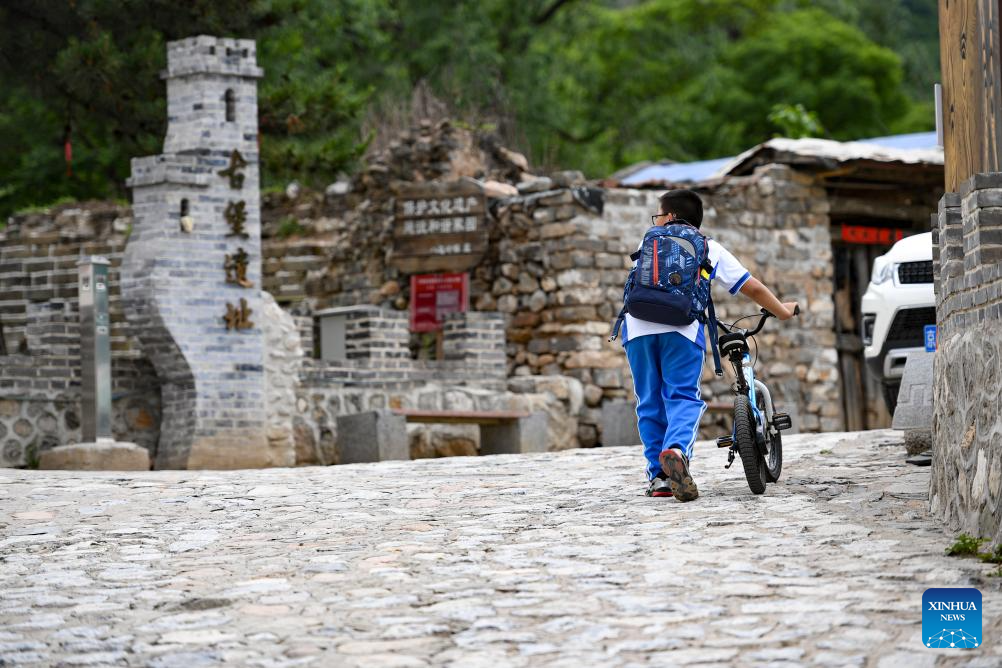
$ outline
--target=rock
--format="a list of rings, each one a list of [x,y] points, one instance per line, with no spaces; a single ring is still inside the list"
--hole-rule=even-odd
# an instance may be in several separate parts
[[[303,465],[320,463],[317,457],[317,446],[315,437],[312,429],[301,418],[294,419],[293,435],[295,447],[295,461],[296,465]]]
[[[27,419],[21,418],[14,423],[13,430],[19,437],[26,438],[33,432],[33,426]]]
[[[578,420],[576,416],[570,415],[565,404],[548,393],[519,395],[526,400],[526,406],[529,412],[543,411],[547,416],[547,446],[550,451],[563,450],[578,447]]]
[[[286,185],[285,194],[286,198],[290,200],[294,200],[298,198],[301,190],[300,184],[297,181],[293,181]]]
[[[502,276],[495,280],[492,286],[492,293],[496,296],[500,296],[512,292],[514,285],[508,278]]]
[[[386,281],[381,287],[379,293],[384,298],[392,297],[400,293],[401,289],[400,285],[395,281]]]
[[[491,293],[483,293],[478,296],[475,302],[475,310],[480,311],[493,311],[496,307],[496,301],[494,297]]]
[[[497,310],[503,313],[515,313],[518,309],[518,300],[514,295],[508,294],[503,294],[497,301]]]
[[[297,458],[293,417],[297,413],[298,401],[296,390],[299,383],[299,371],[302,365],[304,352],[302,348],[297,323],[292,315],[280,307],[270,293],[261,290],[262,327],[265,343],[265,386],[267,394],[267,416],[266,429],[269,434],[267,458],[272,466],[294,466]],[[239,457],[234,463],[238,468],[250,464],[240,462]]]
[[[582,172],[575,170],[567,170],[553,173],[549,176],[557,187],[571,187],[586,184],[586,179]]]
[[[495,198],[500,199],[518,196],[519,192],[517,188],[513,185],[494,180],[488,180],[483,183],[484,194],[489,198]]]
[[[529,172],[529,166],[527,158],[522,154],[504,147],[498,147],[496,151],[498,157],[506,161],[523,172]]]
[[[546,292],[552,292],[556,290],[558,286],[555,279],[549,276],[544,276],[540,281],[540,287]]]
[[[545,308],[547,301],[546,294],[542,291],[537,289],[529,298],[528,307],[534,313],[538,313]]]
[[[906,430],[904,436],[906,451],[908,455],[916,455],[931,449],[932,447],[932,433],[928,430],[916,429],[918,430]]]
[[[593,372],[594,383],[603,388],[615,389],[622,387],[622,379],[619,369],[611,368],[609,369],[595,369]]]
[[[585,385],[583,394],[586,405],[590,407],[596,407],[602,402],[603,392],[602,388],[596,385],[590,383]]]
[[[530,294],[538,290],[539,286],[537,281],[529,274],[523,271],[519,276],[517,285],[515,287],[516,291],[521,294]]]
[[[327,186],[325,190],[325,195],[328,197],[338,197],[343,196],[351,192],[352,188],[351,180],[339,180]]]
[[[553,181],[547,177],[537,177],[529,176],[518,185],[517,189],[520,194],[529,194],[537,192],[542,192],[553,189]]]
[[[598,433],[596,428],[594,425],[586,424],[581,424],[578,428],[578,440],[581,447],[592,447],[596,445],[598,441]]]
[[[147,450],[132,443],[103,439],[93,443],[85,443],[61,446],[42,452],[40,456],[39,468],[46,470],[85,470],[94,471],[107,470],[130,471],[146,471],[150,469],[149,454]]]
[[[458,456],[476,456],[478,452],[479,434],[477,425],[410,425],[408,431],[410,454],[412,459],[432,458]]]

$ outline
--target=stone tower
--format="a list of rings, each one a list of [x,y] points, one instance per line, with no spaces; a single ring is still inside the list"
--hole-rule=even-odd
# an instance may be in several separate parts
[[[262,314],[257,99],[257,79],[261,77],[253,41],[200,36],[169,43],[167,69],[168,127],[163,154],[133,159],[128,184],[133,192],[134,224],[120,272],[126,315],[156,370],[161,383],[163,418],[155,468],[236,468],[278,465],[268,450]]]

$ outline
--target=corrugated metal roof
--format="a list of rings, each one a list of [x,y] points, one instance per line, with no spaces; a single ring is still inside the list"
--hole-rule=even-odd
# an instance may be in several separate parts
[[[888,148],[911,149],[938,149],[936,132],[923,132],[880,137],[858,140],[858,143],[874,144]]]
[[[763,151],[771,151],[777,155],[777,161],[792,157],[828,159],[838,162],[857,160],[871,160],[881,162],[899,162],[907,164],[943,164],[943,151],[937,145],[936,132],[926,132],[872,138],[849,142],[813,138],[801,139],[775,138],[734,157],[683,163],[662,163],[644,166],[619,181],[624,187],[655,183],[693,183],[734,173],[744,164]]]
[[[650,165],[642,168],[621,180],[622,185],[636,185],[651,181],[658,182],[691,182],[700,181],[714,176],[719,170],[730,162],[733,158],[721,158],[685,163],[665,163]]]

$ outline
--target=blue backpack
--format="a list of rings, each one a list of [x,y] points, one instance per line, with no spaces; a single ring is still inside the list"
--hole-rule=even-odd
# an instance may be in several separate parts
[[[665,226],[653,226],[645,235],[640,249],[629,256],[636,262],[627,279],[624,289],[624,305],[615,322],[610,340],[615,340],[627,313],[639,319],[666,325],[685,326],[697,321],[708,326],[713,351],[716,375],[722,375],[717,340],[717,325],[710,289],[713,268],[708,259],[708,239],[696,228],[683,221]]]

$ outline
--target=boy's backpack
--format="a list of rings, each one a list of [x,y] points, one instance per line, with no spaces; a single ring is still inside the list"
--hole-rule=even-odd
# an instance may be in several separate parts
[[[708,325],[717,376],[722,375],[717,342],[717,323],[710,292],[711,275],[713,268],[708,259],[708,239],[695,227],[681,221],[669,225],[652,227],[645,235],[640,249],[629,256],[636,262],[627,279],[624,289],[624,305],[615,323],[610,340],[615,340],[626,313],[643,320],[667,325],[684,326],[696,321]]]

